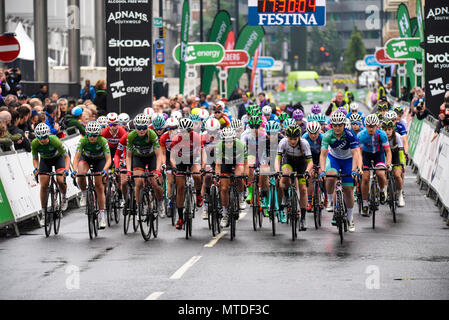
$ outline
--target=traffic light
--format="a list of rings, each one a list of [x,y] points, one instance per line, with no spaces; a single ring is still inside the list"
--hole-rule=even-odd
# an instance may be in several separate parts
[[[320,49],[321,52],[324,52],[325,51],[325,47],[323,46],[321,46]]]
[[[328,57],[329,57],[329,52],[325,52],[325,56]]]

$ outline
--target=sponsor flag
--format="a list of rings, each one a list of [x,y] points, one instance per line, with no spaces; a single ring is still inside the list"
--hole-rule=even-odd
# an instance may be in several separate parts
[[[412,38],[412,28],[408,10],[407,6],[403,3],[401,3],[398,8],[397,15],[397,20],[400,38]],[[412,88],[415,87],[415,79],[413,71],[414,63],[413,61],[408,61],[406,64],[407,76],[410,80],[410,84]]]
[[[251,73],[250,90],[253,91],[254,91],[254,81],[256,73],[258,63],[260,48],[260,46],[259,46],[256,51],[254,55],[253,62],[252,75]]]
[[[185,93],[184,92],[184,87],[186,68],[186,58],[187,52],[186,52],[188,41],[189,36],[190,20],[190,9],[189,0],[184,0],[183,8],[182,12],[181,33],[181,51],[180,68],[179,89],[181,94]]]
[[[236,50],[245,50],[250,57],[253,56],[255,51],[261,42],[265,34],[264,28],[259,26],[253,26],[245,25],[241,30],[238,37],[235,47]],[[241,76],[242,76],[246,69],[247,68],[236,68],[230,70],[227,81],[227,98],[229,99],[236,86],[237,86]]]
[[[224,45],[230,30],[231,22],[229,12],[222,10],[217,13],[213,22],[208,38],[208,42],[216,42]],[[202,78],[201,87],[201,91],[209,95],[214,73],[217,71],[217,66],[205,66]]]

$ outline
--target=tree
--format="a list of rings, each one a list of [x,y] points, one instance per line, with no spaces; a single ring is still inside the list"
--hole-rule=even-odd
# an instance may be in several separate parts
[[[362,59],[366,54],[366,50],[362,39],[362,35],[355,25],[351,35],[350,41],[348,42],[348,46],[344,54],[344,61],[345,71],[349,73],[355,73],[356,71],[355,65],[356,61]]]

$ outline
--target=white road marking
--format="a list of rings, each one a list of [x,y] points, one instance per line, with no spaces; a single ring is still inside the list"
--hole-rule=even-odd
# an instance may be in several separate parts
[[[188,261],[180,268],[169,278],[172,280],[177,280],[181,278],[183,274],[197,262],[202,256],[194,256]]]
[[[227,231],[222,231],[222,232],[212,239],[208,244],[204,245],[205,248],[211,248],[223,237],[227,234]]]
[[[148,296],[145,300],[157,300],[158,298],[164,294],[164,292],[153,292],[152,294]]]
[[[239,215],[239,220],[238,221],[242,220],[247,214],[247,212],[245,211]]]

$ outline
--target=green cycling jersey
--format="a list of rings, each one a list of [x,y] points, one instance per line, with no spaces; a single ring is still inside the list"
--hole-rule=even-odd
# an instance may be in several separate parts
[[[49,143],[45,145],[41,144],[37,138],[34,139],[31,144],[32,155],[33,159],[38,159],[38,154],[43,159],[50,159],[55,158],[61,156],[65,157],[67,155],[67,151],[58,137],[53,135],[49,137]]]
[[[100,136],[96,139],[98,140],[94,143],[90,143],[87,136],[81,138],[77,148],[77,152],[79,152],[85,157],[93,159],[103,159],[108,154],[110,154],[109,146],[107,141],[104,137]]]
[[[232,147],[227,147],[225,143],[221,140],[217,145],[215,150],[216,162],[218,164],[228,164],[233,165],[242,164],[247,161],[248,155],[247,151],[246,146],[241,140],[235,139]]]
[[[144,157],[150,157],[154,155],[156,149],[160,148],[160,146],[157,134],[151,129],[148,129],[148,133],[145,136],[141,137],[138,135],[136,130],[132,131],[127,138],[127,150],[132,151],[135,156]]]

